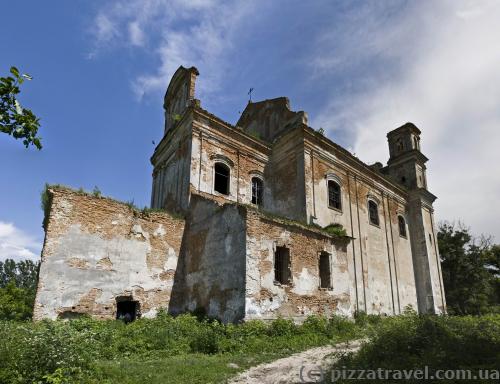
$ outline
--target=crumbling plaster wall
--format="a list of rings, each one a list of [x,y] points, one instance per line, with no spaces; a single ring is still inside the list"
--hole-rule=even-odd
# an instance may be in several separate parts
[[[188,111],[186,115],[173,130],[169,132],[169,136],[160,143],[152,158],[152,162],[154,167],[151,206],[153,208],[183,212],[187,211],[189,203],[189,189],[191,157],[191,136],[192,114]]]
[[[417,190],[412,196],[410,214],[410,220],[414,227],[414,229],[411,233],[413,248],[413,256],[415,275],[417,282],[416,287],[419,299],[419,311],[423,313],[433,313],[440,314],[446,312],[446,306],[438,248],[433,215],[432,211],[421,199]]]
[[[192,193],[191,200],[191,209],[188,217],[176,276],[172,294],[173,298],[169,311],[173,314],[181,313],[187,311],[201,311],[209,316],[217,318],[224,322],[233,322],[241,320],[244,316],[245,268],[245,225],[244,208],[230,203],[221,205],[217,202]]]
[[[148,317],[154,316],[159,308],[168,308],[184,226],[184,221],[159,212],[144,214],[133,210],[125,204],[106,198],[94,197],[66,189],[57,188],[49,191],[51,198],[51,207],[47,222],[39,281],[34,310],[34,319],[39,320],[45,318],[54,319],[65,314],[85,313],[100,319],[111,319],[116,317],[116,297],[127,296],[139,302],[142,315]]]
[[[265,171],[265,180],[268,185],[272,199],[272,204],[265,207],[267,211],[282,216],[298,221],[307,222],[306,209],[306,199],[304,165],[305,161],[303,140],[298,129],[295,129],[288,132],[286,135],[279,137],[273,145],[272,152],[269,163]]]
[[[325,226],[334,223],[340,224],[346,229],[347,233],[355,239],[348,248],[348,257],[355,266],[351,278],[353,284],[351,292],[357,303],[357,309],[370,313],[399,314],[407,305],[417,308],[410,237],[403,238],[399,236],[397,217],[400,213],[408,223],[404,198],[388,190],[373,180],[368,181],[361,171],[357,171],[343,162],[342,154],[338,156],[332,151],[326,151],[309,143],[306,153],[305,170],[307,203],[308,211],[318,225]],[[340,210],[328,206],[328,182],[329,178],[340,184],[342,205]],[[367,204],[370,197],[378,203],[380,226],[375,226],[369,223]]]
[[[323,234],[316,230],[304,228],[299,224],[291,224],[279,219],[271,219],[249,208],[247,215],[247,242],[245,319],[271,319],[280,316],[293,318],[300,320],[311,314],[331,315],[335,313],[350,316],[354,313],[354,305],[350,292],[351,283],[349,271],[352,267],[347,258],[346,248],[349,239],[337,239]],[[292,285],[282,285],[274,281],[274,254],[277,246],[284,246],[290,249]],[[331,255],[331,273],[332,289],[320,289],[319,272],[319,255],[323,250]]]
[[[235,131],[235,128],[226,127],[221,124],[199,116],[195,121],[192,139],[191,186],[191,191],[210,194],[220,201],[227,200],[247,204],[251,204],[251,177],[257,176],[263,179],[264,170],[268,159],[267,155],[251,144],[246,145],[241,142],[241,133]],[[230,182],[228,195],[221,194],[214,190],[214,167],[216,162],[222,162],[230,168]],[[265,189],[264,194],[264,202],[271,205],[269,190],[264,182]]]
[[[442,314],[446,312],[446,307],[442,277],[441,266],[438,247],[437,238],[434,222],[433,213],[429,207],[423,207],[424,227],[427,234],[426,238],[427,248],[429,251],[429,261],[431,276],[434,301],[434,313],[438,314]]]

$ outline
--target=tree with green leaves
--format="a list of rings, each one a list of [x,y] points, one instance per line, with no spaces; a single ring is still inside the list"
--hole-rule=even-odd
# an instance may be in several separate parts
[[[492,301],[500,308],[500,245],[493,245],[490,249],[487,256],[487,269],[491,276],[493,288],[492,293]]]
[[[11,259],[6,259],[4,262],[0,261],[0,319],[15,320],[22,320],[31,318],[38,281],[38,275],[40,263],[35,263],[30,260],[24,260],[17,262]]]
[[[455,225],[447,223],[440,224],[438,235],[438,242],[442,264],[442,272],[448,310],[452,314],[466,315],[471,314],[480,314],[491,312],[499,304],[498,297],[495,293],[495,275],[491,266],[497,246],[492,246],[490,239],[483,237],[476,239],[471,235],[469,230],[461,225]]]
[[[39,120],[31,110],[23,107],[18,100],[18,96],[20,92],[20,86],[27,80],[32,80],[31,76],[27,74],[21,74],[16,67],[10,67],[10,74],[13,76],[0,77],[0,131],[12,136],[16,139],[22,140],[26,148],[32,145],[39,149],[42,149],[41,139],[38,135],[38,130],[40,126]]]
[[[39,262],[36,263],[31,260],[22,260],[17,262],[11,259],[6,259],[4,262],[0,261],[0,288],[6,287],[10,282],[14,282],[17,287],[30,290],[36,290],[38,279],[38,272],[40,264]]]
[[[11,281],[4,288],[0,288],[0,319],[5,320],[27,320],[32,317],[34,300],[35,298],[35,292],[26,290],[26,289],[16,287],[15,283]]]

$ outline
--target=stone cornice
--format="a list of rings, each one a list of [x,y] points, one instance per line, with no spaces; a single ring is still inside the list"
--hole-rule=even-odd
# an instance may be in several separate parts
[[[355,174],[361,180],[372,185],[374,180],[386,188],[386,193],[403,196],[407,196],[408,192],[400,186],[387,178],[383,175],[375,171],[368,165],[353,155],[344,148],[317,132],[309,126],[302,125],[302,127],[306,141],[306,148],[313,149],[315,148],[310,144],[315,143],[325,148],[328,153],[339,160],[325,157],[328,161],[333,162],[340,166],[347,167],[350,172]],[[315,153],[320,154],[317,150]],[[308,140],[312,143],[307,142]]]

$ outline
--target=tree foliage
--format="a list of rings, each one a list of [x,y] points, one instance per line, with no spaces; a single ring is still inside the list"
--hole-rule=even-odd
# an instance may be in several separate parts
[[[31,291],[21,288],[16,287],[15,282],[9,282],[5,287],[0,289],[0,319],[11,320],[25,320],[30,319],[32,315],[35,291]]]
[[[17,262],[8,258],[5,262],[0,261],[0,319],[17,320],[22,320],[31,318],[38,280],[39,263],[35,263],[30,260],[24,260]]]
[[[496,382],[493,375],[498,376],[498,369],[500,362],[500,315],[470,316],[439,316],[406,314],[402,316],[388,317],[379,322],[368,342],[363,344],[358,353],[342,355],[327,372],[330,375],[341,370],[348,372],[355,369],[374,370],[380,369],[388,375],[388,380],[370,380],[366,374],[363,383],[457,383],[461,382],[486,383]],[[432,376],[439,370],[457,370],[459,369],[478,376],[478,369],[489,370],[492,375],[490,380],[433,380]],[[425,369],[429,372],[429,378],[397,379],[397,371]],[[352,383],[357,381],[338,377],[335,383]],[[331,376],[321,383],[330,383],[334,381]]]
[[[31,110],[23,107],[18,100],[18,95],[20,92],[20,87],[25,80],[32,80],[31,76],[26,74],[21,74],[16,67],[10,67],[10,74],[13,76],[0,77],[0,131],[12,136],[16,139],[21,139],[26,148],[32,145],[39,149],[42,149],[41,139],[38,135],[38,130],[40,126],[39,120]]]
[[[470,234],[469,230],[461,225],[457,226],[449,223],[440,224],[438,235],[438,241],[442,264],[442,271],[448,310],[452,314],[464,315],[469,314],[481,314],[491,312],[499,304],[498,289],[499,283],[498,270],[498,261],[500,250],[498,245],[492,246],[490,239],[483,237],[476,239]]]

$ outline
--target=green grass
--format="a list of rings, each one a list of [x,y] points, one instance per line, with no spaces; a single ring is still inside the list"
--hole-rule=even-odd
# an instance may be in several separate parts
[[[152,383],[222,383],[238,373],[252,366],[277,359],[288,354],[282,353],[252,354],[226,354],[213,355],[199,354],[182,355],[148,360],[138,359],[133,359],[103,362],[98,364],[94,376],[113,383],[122,383],[127,384],[147,382]]]
[[[221,382],[240,371],[257,364],[269,361],[316,346],[331,344],[357,337],[364,332],[364,328],[349,320],[337,317],[330,318],[310,317],[301,325],[295,325],[292,321],[281,319],[268,323],[253,321],[237,325],[232,324],[224,325],[216,321],[206,319],[200,320],[191,315],[182,315],[175,318],[161,312],[156,319],[141,319],[127,325],[118,321],[97,321],[89,319],[80,319],[69,322],[57,321],[44,321],[39,323],[6,321],[0,322],[0,378],[1,383],[163,383],[200,383]]]
[[[500,370],[500,315],[472,316],[419,316],[411,313],[406,315],[384,319],[369,331],[370,341],[356,354],[350,354],[342,357],[331,369],[361,369],[376,370],[380,368],[387,370],[409,370],[428,367],[429,371],[438,370],[450,370],[465,369],[476,373],[479,369]],[[380,380],[364,380],[364,382],[380,382]],[[331,382],[330,376],[324,383]],[[412,382],[396,380],[393,382]]]
[[[237,325],[225,325],[209,319],[200,320],[191,315],[182,315],[175,318],[161,312],[156,319],[141,319],[127,325],[119,321],[98,321],[85,318],[71,321],[45,321],[37,323],[17,321],[0,321],[0,383],[79,383],[83,384],[100,383],[222,383],[239,372],[261,363],[270,361],[310,348],[349,340],[369,337],[370,341],[355,355],[343,356],[337,367],[407,369],[426,366],[443,369],[456,368],[498,368],[500,360],[500,314],[480,317],[452,317],[420,316],[410,313],[396,317],[383,317],[359,314],[355,322],[339,317],[309,317],[301,326],[283,318],[267,323],[252,321]]]

